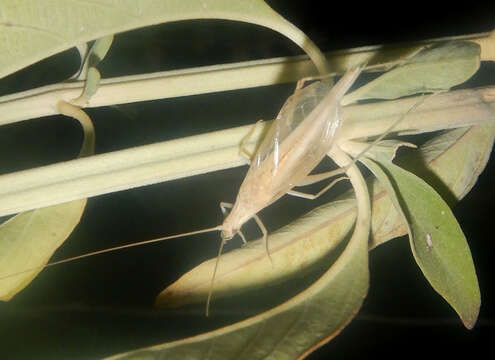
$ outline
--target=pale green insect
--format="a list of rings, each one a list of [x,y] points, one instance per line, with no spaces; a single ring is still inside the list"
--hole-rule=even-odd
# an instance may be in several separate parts
[[[358,67],[345,73],[339,81],[331,88],[323,82],[316,82],[304,88],[298,87],[295,92],[285,103],[268,131],[252,161],[250,167],[240,188],[232,210],[217,229],[221,231],[221,243],[211,282],[210,290],[207,302],[207,315],[220,254],[226,241],[238,233],[244,238],[240,230],[241,226],[251,218],[255,219],[263,233],[263,238],[268,255],[267,232],[256,213],[274,202],[287,193],[308,198],[315,198],[332,186],[335,182],[331,183],[316,195],[310,195],[290,190],[294,187],[316,182],[343,172],[339,170],[317,175],[308,175],[326,155],[334,144],[334,140],[341,123],[340,111],[342,98],[353,84],[363,68]]]
[[[333,88],[321,82],[314,83],[307,87],[297,90],[286,102],[268,131],[252,161],[250,167],[240,188],[234,206],[220,228],[224,240],[232,238],[239,230],[242,225],[259,211],[277,200],[286,193],[298,195],[302,193],[289,191],[294,187],[322,180],[320,176],[308,175],[326,155],[332,146],[337,132],[341,125],[340,110],[340,101],[347,91],[352,85],[360,72],[362,68],[357,68],[346,73]]]

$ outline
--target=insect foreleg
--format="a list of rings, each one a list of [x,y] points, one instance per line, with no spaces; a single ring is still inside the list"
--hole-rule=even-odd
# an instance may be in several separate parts
[[[261,123],[263,123],[263,120],[258,120],[251,128],[246,136],[244,136],[240,143],[239,148],[239,154],[250,162],[254,155],[254,153],[253,153],[248,150],[246,145],[250,138]]]
[[[298,80],[295,91],[299,90],[303,88],[305,83],[309,81],[321,80],[324,79],[335,76],[335,73],[331,74],[328,74],[312,76],[305,77]]]

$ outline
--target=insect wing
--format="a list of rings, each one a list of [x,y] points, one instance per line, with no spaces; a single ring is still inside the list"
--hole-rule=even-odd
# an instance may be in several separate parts
[[[316,82],[306,87],[298,90],[286,101],[264,138],[254,158],[253,165],[259,167],[266,159],[271,158],[275,168],[278,167],[281,155],[280,146],[286,139],[303,121],[330,91],[330,87],[326,84],[321,82]]]
[[[277,153],[279,157],[278,167],[274,167],[272,174],[273,179],[271,184],[273,193],[278,194],[302,183],[306,177],[326,155],[332,146],[342,121],[340,113],[342,98],[360,74],[362,67],[357,67],[346,72],[338,82],[330,89],[325,83],[313,83],[314,88],[308,90],[300,100],[295,99],[293,108],[284,106],[277,118],[277,127],[285,131],[290,129],[278,146]],[[266,161],[270,161],[270,155],[266,155]],[[313,102],[305,101],[306,97],[313,100]],[[297,122],[297,126],[291,126]]]
[[[340,101],[360,73],[361,68],[357,68],[346,73],[333,88],[329,88],[326,84],[318,82],[300,90],[288,99],[270,128],[253,160],[239,191],[236,202],[242,203],[244,207],[250,206],[250,213],[255,213],[275,201],[292,188],[303,182],[306,177],[324,157],[331,147],[341,123],[340,111]]]

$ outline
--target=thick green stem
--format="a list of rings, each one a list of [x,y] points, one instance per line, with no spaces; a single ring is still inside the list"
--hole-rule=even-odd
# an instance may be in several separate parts
[[[239,145],[253,125],[241,127],[107,153],[0,176],[0,216],[112,192],[239,166],[246,164],[246,160],[239,155]],[[475,90],[461,90],[436,96],[423,106],[420,115],[411,114],[398,125],[396,130],[403,133],[426,132],[443,129],[475,125],[494,120],[495,114],[495,87]],[[371,105],[360,105],[345,107],[343,113],[343,126],[340,132],[338,143],[346,152],[353,153],[352,143],[348,140],[381,134],[418,99],[409,98],[400,100],[382,102]],[[253,147],[262,135],[262,126],[258,126],[253,135],[249,137],[249,145]],[[376,117],[380,112],[383,117]]]

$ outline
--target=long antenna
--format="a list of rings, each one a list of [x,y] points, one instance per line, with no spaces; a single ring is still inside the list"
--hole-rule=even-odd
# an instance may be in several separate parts
[[[222,254],[223,248],[226,242],[226,240],[223,236],[221,239],[221,243],[219,249],[218,254],[216,258],[215,264],[212,276],[211,278],[209,290],[206,303],[206,310],[205,314],[207,318],[209,316],[209,312],[210,304],[212,297],[213,293],[214,283],[217,271],[220,258],[221,254]]]
[[[363,155],[379,142],[382,140],[401,122],[412,112],[424,103],[426,100],[432,98],[443,91],[438,91],[428,96],[422,95],[420,99],[413,105],[404,113],[393,123],[377,138],[372,142],[368,144],[368,146],[352,159],[351,163],[347,165],[343,168],[345,172],[360,159],[359,158]]]
[[[0,280],[6,279],[12,277],[29,272],[46,268],[52,266],[77,260],[84,258],[115,251],[127,248],[135,247],[158,242],[175,238],[194,235],[202,233],[221,230],[221,225],[214,227],[185,233],[168,236],[143,241],[109,248],[101,250],[91,252],[57,261],[51,262],[47,264],[40,266],[31,268],[4,276],[0,276]]]

